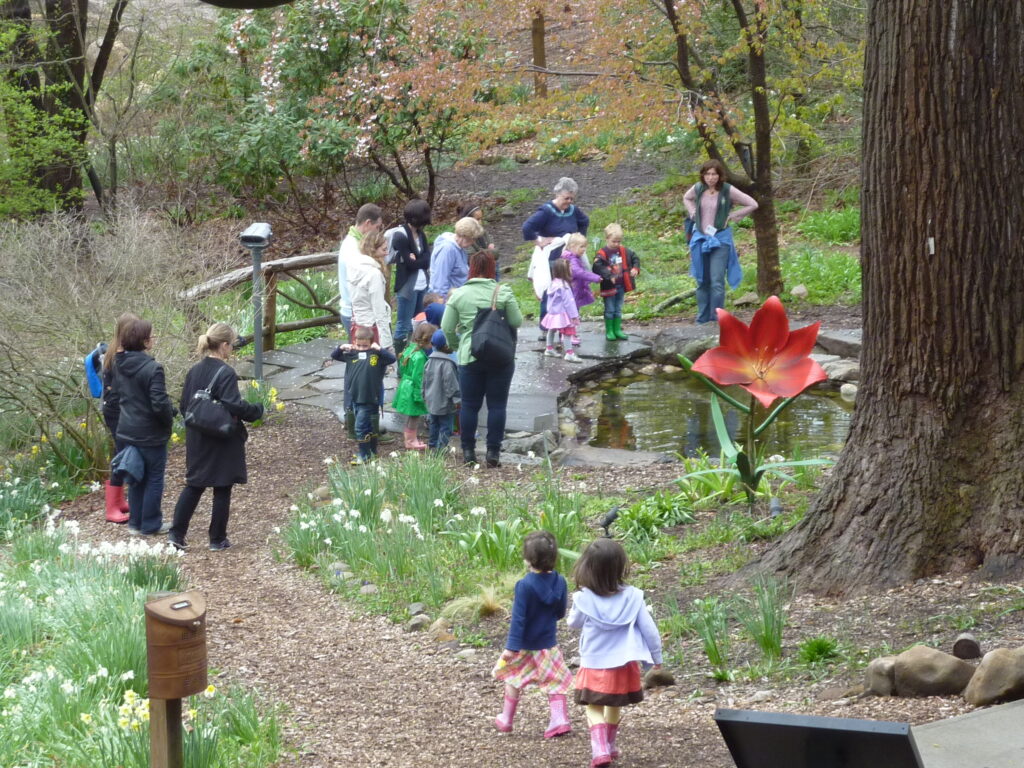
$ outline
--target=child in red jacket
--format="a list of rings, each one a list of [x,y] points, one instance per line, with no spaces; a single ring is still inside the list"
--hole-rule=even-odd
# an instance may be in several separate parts
[[[604,229],[606,245],[597,252],[593,265],[593,271],[601,276],[599,291],[604,301],[604,317],[607,340],[626,340],[629,336],[622,331],[622,312],[625,293],[633,291],[635,287],[635,279],[639,273],[639,260],[634,252],[622,246],[623,231],[620,225],[612,222]]]

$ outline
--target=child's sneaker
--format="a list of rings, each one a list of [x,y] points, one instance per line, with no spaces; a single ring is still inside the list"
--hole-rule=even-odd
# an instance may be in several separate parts
[[[574,363],[583,363],[582,359],[577,355],[571,349],[564,355],[564,360]]]
[[[550,357],[559,357],[560,355],[553,347],[549,346],[544,350],[544,355]]]
[[[353,466],[363,465],[368,462],[362,457],[357,455],[353,456],[349,463]]]
[[[578,346],[582,343],[579,336],[573,336],[570,338],[570,342],[572,346]]]

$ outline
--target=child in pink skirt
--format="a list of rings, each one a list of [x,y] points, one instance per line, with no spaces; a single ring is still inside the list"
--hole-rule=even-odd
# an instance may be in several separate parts
[[[563,259],[557,259],[551,265],[551,281],[547,290],[546,313],[541,321],[541,325],[547,332],[545,355],[553,357],[561,356],[555,349],[555,344],[561,336],[565,351],[565,360],[572,362],[581,362],[572,346],[575,342],[577,328],[579,324],[579,315],[572,289],[569,263]]]
[[[661,667],[662,647],[659,631],[645,604],[643,591],[623,583],[628,571],[628,558],[621,544],[613,539],[601,538],[589,544],[574,567],[573,577],[580,590],[573,595],[573,607],[567,620],[567,626],[582,629],[579,645],[581,664],[574,681],[576,703],[586,705],[586,714],[591,734],[592,768],[607,765],[619,756],[616,741],[622,706],[643,701],[643,691],[639,662],[652,663],[656,669]]]
[[[556,538],[546,530],[528,534],[523,543],[523,556],[531,571],[516,583],[510,628],[505,647],[493,671],[494,677],[505,683],[503,711],[495,718],[495,727],[502,732],[511,732],[515,713],[522,690],[527,685],[534,684],[549,696],[550,720],[543,737],[551,738],[571,732],[566,704],[566,695],[572,684],[572,678],[557,644],[556,627],[558,620],[564,617],[567,606],[567,588],[565,579],[554,570],[558,551]]]

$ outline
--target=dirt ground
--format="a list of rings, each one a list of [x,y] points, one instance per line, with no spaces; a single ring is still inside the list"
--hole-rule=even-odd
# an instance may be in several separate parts
[[[357,607],[326,591],[318,579],[287,562],[275,528],[284,523],[293,497],[326,481],[325,456],[348,456],[352,447],[330,413],[295,405],[276,422],[254,430],[249,446],[250,484],[236,488],[230,525],[232,549],[214,554],[203,547],[210,503],[204,498],[188,538],[192,546],[181,561],[187,585],[207,596],[210,663],[218,684],[233,683],[257,689],[281,709],[291,751],[281,765],[314,768],[330,766],[585,766],[589,752],[582,712],[573,708],[573,734],[548,742],[540,737],[546,722],[546,703],[536,694],[525,696],[513,735],[499,735],[491,727],[501,690],[489,675],[504,633],[503,620],[493,620],[483,628],[493,647],[479,648],[465,661],[421,633],[411,633],[381,617],[361,615]],[[621,735],[622,767],[729,768],[732,764],[711,717],[717,706],[923,723],[965,712],[970,708],[959,698],[887,699],[850,694],[861,676],[844,670],[817,676],[797,675],[789,682],[716,683],[696,641],[672,649],[677,685],[652,691],[645,702],[627,711]],[[833,635],[851,648],[900,648],[920,639],[948,648],[957,633],[954,623],[984,601],[993,600],[990,618],[973,629],[985,648],[1024,643],[1021,611],[999,616],[1000,599],[983,585],[936,579],[847,601],[823,600],[806,593],[792,601],[785,650],[789,656],[801,638]],[[93,540],[126,538],[125,528],[103,522],[101,493],[77,499],[65,512],[82,523],[83,535]],[[714,584],[688,590],[678,588],[678,563],[669,562],[661,569],[649,597],[657,603],[672,591],[682,602],[717,591]],[[655,465],[635,471],[632,485],[651,490],[671,484],[679,472],[675,465]],[[169,461],[164,513],[169,518],[183,474],[183,450],[175,447]],[[598,489],[618,484],[617,469],[571,468],[571,478]],[[512,466],[478,471],[485,485],[516,481],[517,470]],[[565,631],[561,642],[568,658],[575,654],[575,638]],[[748,660],[740,649],[733,656],[738,669]],[[454,474],[472,471],[453,466]]]

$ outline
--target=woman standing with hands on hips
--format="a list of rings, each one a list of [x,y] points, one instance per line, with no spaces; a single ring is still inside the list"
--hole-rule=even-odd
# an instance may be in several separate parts
[[[213,487],[212,515],[209,530],[209,549],[215,551],[231,547],[227,534],[232,485],[247,482],[245,444],[248,435],[242,421],[256,421],[264,415],[262,403],[250,403],[240,398],[237,373],[226,362],[232,354],[235,332],[226,323],[215,323],[198,339],[197,354],[205,357],[191,368],[185,378],[180,404],[183,413],[187,410],[196,392],[201,389],[210,389],[212,396],[220,401],[237,422],[235,430],[226,438],[207,436],[190,427],[186,429],[186,481],[175,507],[173,523],[168,533],[169,543],[179,549],[185,549],[185,539],[191,519],[206,487]]]
[[[689,218],[693,221],[692,233],[687,227],[691,254],[691,274],[698,282],[696,294],[698,309],[697,324],[716,321],[715,309],[724,307],[726,278],[733,289],[738,286],[742,276],[730,224],[744,218],[759,207],[756,201],[727,182],[727,173],[721,161],[713,159],[702,164],[699,174],[702,179],[686,192],[683,199]]]

